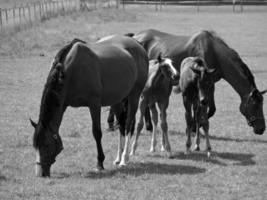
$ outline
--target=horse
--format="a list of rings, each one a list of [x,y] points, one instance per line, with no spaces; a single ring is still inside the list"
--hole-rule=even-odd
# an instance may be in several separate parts
[[[172,89],[172,85],[175,81],[179,80],[179,75],[176,69],[173,67],[172,62],[169,58],[165,58],[160,54],[157,59],[151,60],[149,62],[149,73],[147,82],[141,96],[141,99],[139,105],[140,112],[140,116],[135,137],[133,142],[131,151],[130,155],[134,155],[137,148],[137,144],[140,133],[143,128],[144,124],[144,117],[146,110],[146,108],[148,105],[152,113],[152,119],[154,127],[152,135],[151,143],[150,152],[155,152],[156,143],[156,139],[158,119],[158,112],[156,107],[156,103],[158,105],[160,112],[161,125],[162,133],[162,140],[163,142],[161,148],[162,151],[167,151],[170,158],[171,154],[171,148],[168,137],[167,113],[166,111],[168,107],[169,103],[169,97],[171,93]]]
[[[191,141],[191,134],[195,129],[196,133],[196,143],[195,150],[198,151],[200,150],[200,139],[199,128],[202,127],[204,131],[206,140],[206,146],[207,156],[210,157],[211,153],[211,146],[209,140],[209,122],[207,114],[207,110],[208,94],[210,87],[213,83],[212,76],[216,69],[211,69],[207,68],[205,61],[199,57],[187,57],[182,61],[180,69],[180,75],[179,86],[182,92],[183,102],[185,110],[186,130],[187,139],[186,144],[186,154],[190,153]]]
[[[36,176],[49,177],[51,165],[55,162],[55,158],[62,150],[63,146],[59,132],[59,128],[65,111],[68,106],[75,107],[88,107],[89,109],[92,121],[92,130],[97,149],[97,171],[105,170],[103,164],[105,157],[102,146],[101,140],[102,136],[101,125],[101,107],[113,105],[115,112],[120,124],[119,148],[117,158],[115,162],[121,166],[126,165],[129,155],[129,133],[134,126],[133,124],[138,106],[139,99],[146,82],[148,74],[148,58],[146,53],[142,46],[134,39],[125,36],[113,35],[100,40],[90,46],[79,40],[75,40],[67,45],[59,51],[55,58],[50,71],[42,94],[38,124],[30,119],[31,123],[34,128],[33,145],[36,151]],[[128,108],[127,117],[122,111],[122,99],[128,98]],[[121,141],[123,136],[125,136],[125,143],[124,150],[122,153]]]
[[[241,114],[246,118],[248,125],[252,127],[255,134],[261,135],[264,133],[266,126],[263,111],[263,94],[265,94],[267,90],[259,91],[255,83],[254,77],[247,65],[246,65],[237,52],[226,44],[215,32],[204,30],[198,32],[191,36],[179,36],[152,29],[148,29],[133,35],[134,38],[141,43],[146,50],[148,54],[149,59],[156,59],[160,52],[170,58],[173,62],[173,66],[180,72],[180,66],[183,59],[190,56],[198,56],[204,59],[208,68],[213,67],[217,69],[213,76],[213,82],[215,83],[222,79],[227,81],[239,95],[241,100],[240,109]],[[208,96],[208,118],[212,117],[216,111],[215,101],[214,98],[215,84],[212,84]]]

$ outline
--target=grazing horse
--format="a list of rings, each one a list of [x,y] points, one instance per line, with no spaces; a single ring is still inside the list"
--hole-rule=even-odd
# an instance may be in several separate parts
[[[197,33],[190,37],[188,36],[179,36],[166,33],[151,29],[148,29],[132,36],[141,43],[147,51],[149,59],[156,59],[160,52],[171,59],[175,68],[180,72],[180,66],[183,59],[190,56],[198,56],[204,59],[208,68],[213,67],[217,69],[213,76],[214,83],[218,81],[222,78],[230,84],[239,95],[241,100],[240,109],[241,113],[245,116],[249,126],[252,126],[255,134],[262,135],[266,129],[263,111],[263,95],[267,90],[260,92],[255,84],[254,77],[248,67],[242,60],[237,52],[231,48],[219,37],[213,32],[204,30]],[[215,85],[212,85],[208,95],[208,117],[213,116],[216,110],[214,96]]]
[[[173,67],[172,62],[169,58],[162,58],[160,53],[158,58],[149,62],[149,74],[147,82],[141,96],[140,104],[140,115],[139,122],[137,126],[137,131],[133,142],[131,151],[130,155],[134,155],[137,147],[138,138],[142,129],[144,125],[144,117],[146,110],[146,108],[148,105],[152,113],[152,119],[154,127],[152,135],[151,145],[150,152],[154,152],[156,145],[156,139],[158,118],[158,114],[156,104],[158,105],[160,112],[161,125],[162,133],[162,140],[163,142],[161,147],[162,151],[167,151],[169,156],[171,156],[171,147],[168,138],[167,113],[166,111],[168,107],[169,103],[169,97],[171,93],[172,89],[172,84],[179,79],[179,76],[176,69]]]
[[[120,124],[120,131],[121,135],[125,135],[125,145],[123,153],[121,150],[121,141],[119,143],[119,148],[116,162],[125,165],[129,156],[128,154],[129,138],[128,134],[132,128],[138,106],[140,95],[145,85],[148,74],[148,58],[146,53],[142,46],[134,39],[124,36],[115,35],[100,40],[96,43],[89,46],[76,40],[67,45],[57,54],[47,79],[42,96],[38,123],[31,121],[31,123],[35,129],[33,140],[33,145],[36,151],[36,176],[50,176],[50,167],[55,161],[56,156],[60,153],[63,148],[62,142],[59,133],[59,128],[65,111],[68,106],[77,107],[89,107],[92,120],[92,129],[97,148],[97,170],[104,170],[103,162],[105,157],[103,151],[101,141],[102,136],[101,127],[101,106],[107,106],[114,105],[115,112]],[[120,103],[126,96],[128,100],[128,106],[127,119],[121,112],[123,105]],[[121,140],[122,136],[118,137]]]
[[[206,150],[209,158],[211,149],[209,139],[209,123],[207,113],[207,103],[208,93],[211,85],[213,84],[212,79],[212,75],[216,69],[211,69],[207,68],[205,62],[202,58],[198,57],[187,57],[182,61],[180,69],[180,76],[179,85],[182,93],[183,101],[185,109],[186,131],[187,138],[186,147],[186,153],[190,153],[191,141],[191,133],[196,129],[196,145],[195,150],[199,152],[200,139],[199,128],[202,127],[205,133],[206,143]]]

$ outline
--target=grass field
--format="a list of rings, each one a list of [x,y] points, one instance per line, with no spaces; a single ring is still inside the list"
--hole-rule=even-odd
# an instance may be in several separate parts
[[[155,12],[153,7],[129,7],[125,10],[102,10],[89,13],[76,14],[66,17],[61,17],[42,23],[31,29],[23,31],[13,35],[0,37],[0,171],[0,199],[96,199],[137,200],[186,199],[245,199],[264,200],[267,196],[267,155],[266,151],[267,139],[266,133],[262,136],[255,136],[239,111],[240,98],[226,82],[222,80],[216,84],[216,98],[217,112],[210,122],[211,143],[214,153],[211,159],[207,159],[204,152],[196,153],[187,156],[183,154],[185,147],[185,129],[184,112],[180,95],[172,95],[168,115],[170,141],[174,155],[173,159],[166,158],[164,153],[158,152],[153,154],[149,154],[150,135],[144,131],[140,138],[140,143],[136,156],[132,157],[129,166],[123,169],[117,169],[112,163],[116,156],[117,132],[109,133],[105,131],[107,113],[105,107],[102,111],[103,146],[106,157],[104,164],[106,169],[104,173],[98,174],[94,172],[96,161],[96,147],[91,131],[91,120],[87,108],[74,109],[70,107],[66,112],[60,130],[64,145],[64,149],[53,166],[50,179],[35,178],[34,167],[35,154],[32,145],[32,138],[33,130],[28,120],[31,116],[35,121],[38,117],[40,101],[44,84],[49,70],[52,58],[62,45],[76,37],[92,42],[103,36],[116,33],[138,32],[148,28],[153,28],[172,33],[189,35],[201,29],[209,29],[214,30],[232,47],[237,50],[255,75],[256,83],[260,90],[267,88],[267,71],[266,67],[267,59],[267,25],[266,20],[267,16],[266,7],[246,7],[244,13],[232,13],[231,7],[209,7],[201,8],[201,12],[197,13],[195,7],[165,7],[162,12]],[[267,119],[267,103],[264,99],[264,112]],[[202,141],[202,150],[204,145]]]

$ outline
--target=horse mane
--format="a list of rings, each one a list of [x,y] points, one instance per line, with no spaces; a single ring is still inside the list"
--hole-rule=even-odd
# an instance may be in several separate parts
[[[48,128],[47,126],[54,113],[55,109],[57,109],[60,105],[60,98],[62,93],[63,87],[63,81],[64,75],[63,71],[64,68],[63,63],[66,56],[72,47],[75,43],[80,42],[85,43],[85,42],[79,39],[74,39],[68,44],[63,47],[57,54],[54,59],[53,63],[43,90],[41,101],[39,118],[39,122],[33,138],[33,145],[36,149],[39,145],[40,147],[40,143],[42,140],[43,132],[39,130],[38,129],[44,128]]]
[[[193,35],[189,40],[187,44],[187,48],[188,46],[191,54],[202,57],[206,60],[205,57],[205,52],[209,51],[216,52],[215,47],[219,46],[219,47],[224,49],[232,59],[237,61],[237,62],[241,64],[239,65],[244,74],[247,78],[250,83],[251,84],[256,88],[254,77],[247,65],[243,62],[238,53],[233,49],[228,46],[223,39],[218,36],[214,31],[202,30]],[[216,57],[215,52],[212,57]]]

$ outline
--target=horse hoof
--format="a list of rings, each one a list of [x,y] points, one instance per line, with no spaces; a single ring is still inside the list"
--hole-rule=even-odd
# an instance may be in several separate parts
[[[196,146],[194,150],[195,151],[200,151],[200,147],[198,146]]]
[[[118,165],[120,162],[120,160],[115,160],[113,163],[113,165]]]
[[[191,149],[186,149],[185,154],[185,155],[189,155],[191,151],[189,150]]]
[[[129,155],[132,156],[136,155],[135,154],[135,151],[131,151]]]
[[[171,159],[174,158],[174,157],[171,152],[167,152],[167,158]]]
[[[119,168],[122,168],[127,166],[126,162],[120,162],[119,164]]]
[[[151,148],[150,151],[150,153],[154,153],[155,152],[155,148]]]
[[[104,171],[104,168],[99,167],[98,166],[95,170],[96,173],[100,173]]]
[[[207,153],[207,157],[210,158],[211,158],[211,152],[209,150]]]
[[[166,150],[166,149],[163,145],[161,148],[161,152],[165,152]]]

